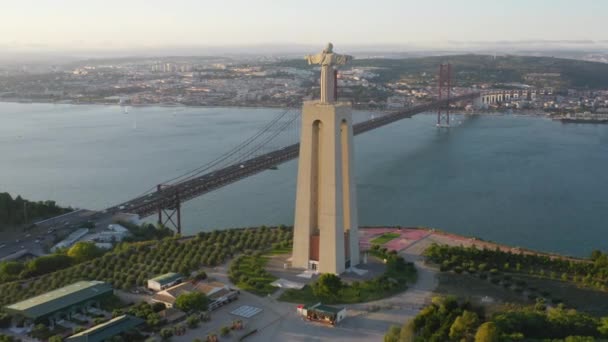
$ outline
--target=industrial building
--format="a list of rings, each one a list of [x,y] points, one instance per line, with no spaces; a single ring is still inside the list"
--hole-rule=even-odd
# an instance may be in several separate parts
[[[139,318],[127,315],[123,315],[114,318],[108,321],[94,326],[88,329],[68,337],[65,341],[68,342],[102,342],[112,337],[131,330],[144,323],[144,320]]]
[[[52,325],[55,321],[66,318],[69,319],[73,313],[79,310],[85,310],[92,306],[98,306],[100,300],[113,294],[113,290],[110,284],[99,281],[80,281],[75,283],[4,307],[5,311],[14,316],[23,318],[29,322],[42,322],[48,320]]]

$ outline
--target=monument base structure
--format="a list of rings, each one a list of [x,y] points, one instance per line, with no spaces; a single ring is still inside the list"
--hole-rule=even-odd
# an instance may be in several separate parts
[[[353,172],[353,135],[351,105],[347,102],[306,101],[303,106],[295,215],[292,267],[312,269],[322,273],[340,274],[350,267],[359,264],[359,251],[356,191]]]

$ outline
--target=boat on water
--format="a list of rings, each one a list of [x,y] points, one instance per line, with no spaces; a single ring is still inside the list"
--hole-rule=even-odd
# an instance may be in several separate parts
[[[604,119],[594,119],[574,118],[558,118],[560,119],[557,119],[563,123],[583,123],[602,124],[608,124],[608,118]]]
[[[586,112],[584,113],[579,113],[569,114],[555,118],[555,120],[559,120],[563,123],[586,123],[597,124],[608,123],[608,114],[600,113],[592,113]]]

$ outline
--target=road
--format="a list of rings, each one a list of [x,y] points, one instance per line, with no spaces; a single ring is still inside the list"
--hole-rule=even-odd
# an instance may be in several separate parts
[[[87,221],[92,221],[96,222],[95,230],[100,230],[105,229],[112,219],[111,215],[101,215],[95,211],[87,210],[78,210],[49,219],[37,222],[35,226],[28,230],[12,230],[0,232],[0,260],[12,259],[23,254],[32,254],[37,256],[47,254],[50,246],[52,246],[57,235],[64,236],[81,227],[80,225]]]

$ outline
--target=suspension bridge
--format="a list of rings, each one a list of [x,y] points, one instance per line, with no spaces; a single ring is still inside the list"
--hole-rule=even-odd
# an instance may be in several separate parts
[[[138,214],[141,218],[157,214],[159,223],[175,229],[181,234],[181,207],[182,203],[263,171],[276,168],[278,165],[298,157],[300,144],[292,140],[298,140],[299,111],[291,114],[291,110],[285,110],[274,118],[256,133],[223,155],[204,165],[160,184],[132,199],[106,209],[104,213],[113,215],[121,212]],[[385,113],[377,117],[353,125],[353,131],[355,135],[361,134],[405,118],[410,118],[416,114],[434,110],[438,110],[438,126],[441,127],[450,103],[472,100],[481,96],[477,91],[465,94],[444,98],[403,110]]]

